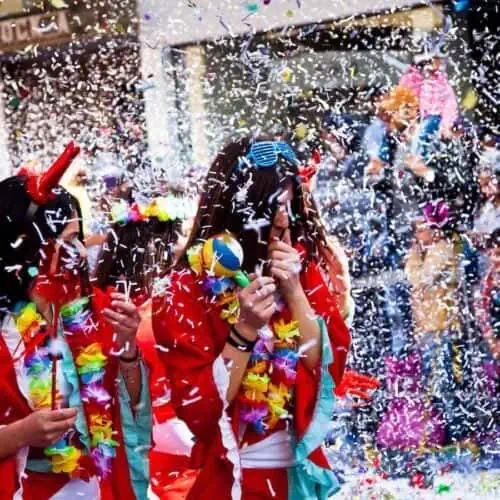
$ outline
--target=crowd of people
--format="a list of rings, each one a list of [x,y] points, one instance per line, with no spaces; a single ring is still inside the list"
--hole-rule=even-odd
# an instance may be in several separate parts
[[[364,127],[348,116],[328,115],[322,135],[322,150],[300,160],[284,136],[247,137],[229,142],[215,158],[201,187],[197,177],[176,185],[151,178],[146,188],[112,162],[99,171],[98,187],[88,188],[89,172],[75,161],[80,149],[72,143],[46,172],[31,162],[0,184],[0,316],[1,321],[0,490],[1,498],[147,498],[150,494],[162,499],[205,498],[207,490],[221,498],[328,498],[338,491],[348,465],[367,463],[393,477],[409,474],[415,486],[427,486],[439,468],[461,467],[465,449],[479,468],[499,467],[500,304],[500,155],[496,139],[460,117],[455,93],[447,79],[440,52],[418,57],[395,86],[374,96],[374,115]]]
[[[416,58],[397,85],[375,96],[375,116],[363,127],[350,116],[328,116],[322,136],[329,170],[320,177],[317,187],[329,231],[338,236],[349,256],[354,300],[357,306],[352,327],[353,336],[352,367],[384,381],[373,402],[355,410],[354,421],[342,438],[362,448],[379,451],[383,469],[394,474],[405,474],[412,470],[430,478],[450,461],[449,449],[460,450],[473,444],[477,468],[499,466],[495,453],[499,446],[498,422],[499,358],[495,299],[496,254],[498,243],[498,178],[500,170],[500,151],[494,135],[459,116],[456,96],[447,79],[442,55],[435,51]],[[428,470],[429,456],[441,455],[435,450],[446,450],[449,454],[432,470]]]
[[[310,179],[289,144],[269,138],[249,138],[230,143],[215,159],[200,193],[196,216],[189,212],[191,202],[177,187],[158,184],[147,196],[130,188],[122,171],[105,177],[107,228],[102,235],[83,222],[82,206],[92,201],[82,186],[85,176],[79,167],[63,189],[59,182],[80,149],[71,142],[50,169],[40,172],[32,162],[1,183],[0,218],[4,236],[0,253],[2,334],[0,348],[3,361],[0,462],[5,479],[0,487],[4,497],[43,498],[146,498],[151,489],[159,498],[203,498],[208,487],[224,498],[329,498],[340,486],[321,447],[335,406],[335,392],[345,397],[360,381],[376,388],[377,383],[357,374],[346,380],[344,370],[351,340],[346,320],[352,313],[346,276],[338,276],[342,253],[329,242],[309,188]],[[99,248],[93,267],[89,270],[88,250]]]

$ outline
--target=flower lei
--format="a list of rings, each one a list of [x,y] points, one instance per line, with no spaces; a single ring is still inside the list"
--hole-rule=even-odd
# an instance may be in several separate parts
[[[238,396],[241,407],[240,416],[243,421],[253,426],[257,432],[263,434],[276,426],[280,419],[285,419],[289,417],[288,408],[292,398],[292,389],[296,380],[297,361],[299,357],[297,339],[300,335],[297,320],[286,323],[281,319],[273,324],[273,331],[269,330],[260,332],[258,341],[250,357],[247,369],[244,375]]]
[[[81,396],[87,419],[91,444],[91,455],[99,475],[105,479],[111,471],[112,460],[116,455],[115,448],[119,445],[113,438],[112,416],[109,403],[112,398],[103,383],[106,370],[107,358],[100,343],[94,342],[88,345],[81,347],[75,361],[81,389]],[[49,347],[40,347],[32,354],[26,356],[24,361],[26,372],[29,378],[28,393],[32,407],[36,410],[52,407],[52,359]],[[96,328],[93,322],[89,299],[84,297],[62,307],[60,312],[64,331],[72,335],[87,335]],[[79,467],[82,451],[71,443],[75,441],[68,434],[53,446],[46,448],[44,452],[51,462],[52,473],[66,473],[72,476],[76,475]],[[20,307],[14,314],[16,326],[25,341],[30,340],[45,322],[37,311],[34,303],[29,303]],[[55,397],[61,406],[65,398],[58,392]]]
[[[285,419],[289,417],[288,407],[292,399],[292,389],[296,380],[296,370],[299,357],[297,339],[300,335],[297,320],[286,323],[281,319],[273,323],[273,329],[262,329],[259,333],[259,338],[250,357],[247,369],[244,374],[237,398],[240,404],[240,417],[242,421],[252,426],[258,433],[263,434],[275,427],[281,419]],[[234,279],[212,276],[205,273],[202,284],[203,290],[216,298],[216,304],[221,308],[220,317],[232,325],[238,323],[240,312],[240,307],[238,298],[236,294],[237,284]],[[189,265],[196,275],[203,275],[201,252],[202,245],[196,245],[187,251]]]
[[[161,222],[173,221],[186,218],[186,213],[181,199],[171,196],[166,197],[159,197],[154,199],[146,205],[135,202],[129,205],[125,200],[121,200],[111,206],[111,219],[113,223],[124,225],[130,222],[137,222],[146,221],[152,218],[156,218]]]

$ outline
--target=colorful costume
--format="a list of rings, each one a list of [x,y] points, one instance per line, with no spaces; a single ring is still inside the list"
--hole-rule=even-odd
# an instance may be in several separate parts
[[[301,273],[301,281],[310,303],[317,314],[321,331],[322,353],[321,365],[313,372],[307,369],[294,354],[293,343],[294,331],[290,313],[285,306],[270,322],[275,334],[267,339],[272,345],[265,349],[260,341],[251,357],[239,395],[230,406],[226,401],[229,373],[221,354],[229,333],[229,324],[220,317],[227,317],[231,309],[221,310],[203,287],[203,279],[188,270],[176,272],[171,276],[171,282],[162,295],[155,298],[153,304],[153,325],[156,339],[162,347],[160,353],[171,384],[172,400],[177,416],[187,424],[196,439],[191,457],[192,467],[201,468],[200,474],[188,496],[192,499],[205,498],[207,491],[219,499],[312,498],[326,499],[338,490],[338,483],[321,449],[326,429],[335,407],[334,388],[341,380],[350,343],[349,331],[344,323],[315,263],[308,262]],[[273,370],[269,372],[268,358],[272,358]],[[288,357],[278,352],[289,348]],[[264,395],[259,408],[259,394]],[[259,409],[265,417],[259,418]],[[259,365],[263,370],[259,376]]]
[[[469,428],[466,424],[468,416],[466,408],[472,410],[473,405],[465,396],[468,390],[465,360],[465,349],[459,316],[458,295],[458,253],[453,241],[442,239],[435,242],[423,253],[413,247],[408,257],[405,269],[412,287],[412,306],[414,329],[415,351],[405,359],[385,358],[386,378],[390,399],[389,405],[381,419],[377,434],[377,442],[380,447],[403,450],[435,447],[464,439]]]
[[[429,76],[424,75],[418,68],[411,66],[407,72],[401,78],[399,85],[411,89],[419,99],[420,103],[420,116],[422,123],[418,137],[412,147],[412,152],[420,156],[427,162],[430,156],[432,143],[438,135],[440,128],[445,130],[450,131],[458,117],[458,107],[456,95],[449,83],[446,74],[441,71],[431,72]]]
[[[91,302],[84,297],[62,307],[56,340],[33,304],[20,304],[4,316],[0,340],[1,390],[3,396],[0,401],[0,425],[6,425],[26,417],[30,412],[51,407],[54,394],[58,407],[76,407],[78,411],[75,429],[66,434],[55,446],[46,449],[22,448],[16,455],[0,461],[2,480],[0,484],[0,498],[49,499],[58,493],[58,498],[76,498],[80,495],[90,499],[144,499],[149,482],[147,456],[150,443],[151,418],[149,391],[144,383],[140,403],[134,416],[130,407],[128,393],[119,370],[119,359],[114,350],[113,330],[100,313],[110,302],[107,296],[96,290]],[[57,363],[57,381],[54,389],[52,377],[53,363]],[[143,380],[147,379],[146,369],[142,367]],[[58,361],[53,360],[56,349]]]
[[[129,394],[121,373],[118,348],[114,329],[103,316],[103,309],[112,307],[110,298],[98,290],[91,290],[86,278],[83,256],[67,242],[57,241],[78,207],[73,205],[57,187],[61,175],[80,150],[71,142],[52,167],[40,176],[24,171],[21,178],[7,178],[1,189],[17,190],[18,197],[2,211],[3,246],[0,253],[4,263],[10,262],[17,271],[14,276],[4,265],[0,293],[5,305],[1,308],[0,353],[0,425],[5,426],[21,420],[36,411],[69,408],[77,408],[75,424],[56,443],[43,449],[33,446],[25,446],[12,455],[0,460],[0,499],[53,499],[66,500],[82,497],[90,500],[141,499],[146,498],[149,481],[147,454],[151,439],[151,407],[145,366],[140,364],[142,387],[139,404],[132,413]],[[33,302],[27,302],[31,296],[40,297],[52,310],[52,324],[48,324]],[[30,250],[28,263],[10,249],[24,244]],[[54,211],[47,205],[55,199],[66,200]],[[29,239],[35,229],[37,237]],[[51,212],[58,215],[51,220]]]

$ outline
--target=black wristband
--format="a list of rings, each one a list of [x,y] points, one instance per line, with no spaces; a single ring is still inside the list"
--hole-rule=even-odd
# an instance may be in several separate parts
[[[237,330],[234,325],[231,325],[231,331],[239,341],[240,341],[246,346],[250,346],[252,350],[255,346],[257,342],[257,339],[253,341],[251,341],[246,338],[240,333]]]
[[[139,348],[136,348],[136,353],[134,357],[132,358],[127,358],[122,356],[121,354],[119,358],[121,362],[127,363],[131,363],[135,362],[139,359],[140,355],[140,351]]]
[[[227,343],[228,343],[233,347],[242,352],[244,352],[248,353],[252,352],[253,348],[247,345],[242,345],[232,338],[231,334],[229,334],[227,338]]]

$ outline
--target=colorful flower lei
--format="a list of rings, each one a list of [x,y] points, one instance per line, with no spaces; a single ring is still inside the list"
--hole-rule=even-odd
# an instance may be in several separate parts
[[[38,312],[34,303],[19,303],[17,311],[14,311],[15,317],[14,315],[16,327],[23,338],[24,342],[27,342],[33,338],[39,330],[41,326],[46,326],[46,322]]]
[[[274,428],[280,420],[289,417],[288,407],[292,397],[292,389],[296,380],[297,363],[299,358],[297,340],[300,335],[297,320],[286,323],[281,319],[273,324],[273,332],[261,333],[249,361],[248,366],[243,378],[238,397],[241,407],[240,417],[243,421],[252,425],[257,432],[264,433]]]
[[[182,200],[173,196],[159,197],[154,199],[146,205],[135,202],[130,204],[123,200],[113,204],[111,208],[111,219],[113,223],[124,225],[130,222],[135,222],[146,221],[152,218],[156,218],[161,222],[165,222],[186,219],[186,211]]]
[[[262,434],[274,428],[281,419],[289,418],[288,406],[292,398],[292,389],[296,380],[296,372],[299,355],[298,350],[297,339],[300,335],[297,320],[286,323],[281,319],[273,323],[273,330],[262,330],[259,334],[259,338],[251,356],[241,384],[238,399],[241,406],[240,416],[243,422],[252,425],[257,432]],[[221,308],[220,317],[230,324],[235,324],[239,321],[240,309],[239,301],[236,293],[237,285],[234,279],[211,276],[204,274],[201,253],[202,245],[196,245],[187,251],[189,265],[196,275],[203,275],[202,289],[215,297],[217,305]]]
[[[88,423],[91,445],[91,456],[100,476],[104,478],[111,472],[111,464],[116,455],[115,448],[119,445],[113,438],[112,416],[109,403],[113,399],[103,384],[106,371],[107,358],[100,343],[94,342],[81,348],[75,360],[77,371],[82,389],[81,396]],[[40,347],[31,354],[26,356],[24,362],[26,373],[29,378],[28,389],[29,398],[32,406],[35,410],[52,407],[52,359],[49,347]],[[90,307],[90,299],[84,297],[62,307],[60,313],[64,330],[71,335],[87,335],[95,328]],[[52,472],[74,475],[79,467],[82,451],[70,443],[70,436],[65,436],[55,445],[45,449],[44,453],[51,461]],[[25,340],[27,332],[37,332],[44,323],[33,302],[23,305],[14,312],[15,324]],[[64,397],[57,391],[56,398],[60,407],[63,403]]]

